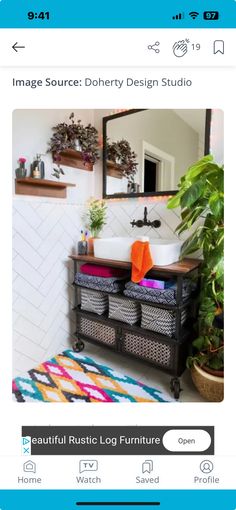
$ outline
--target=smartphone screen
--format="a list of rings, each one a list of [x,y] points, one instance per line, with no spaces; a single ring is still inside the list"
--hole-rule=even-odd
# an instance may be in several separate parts
[[[236,4],[234,0],[191,1],[138,4],[132,1],[116,3],[38,2],[0,0],[0,9],[1,201],[1,322],[2,328],[0,386],[0,510],[56,508],[60,510],[86,507],[90,510],[101,509],[194,509],[236,510],[235,415],[234,268],[235,264],[234,217],[235,170]],[[226,205],[227,235],[224,244],[224,204]],[[227,309],[223,305],[226,286]],[[226,347],[224,351],[224,329],[226,333]]]

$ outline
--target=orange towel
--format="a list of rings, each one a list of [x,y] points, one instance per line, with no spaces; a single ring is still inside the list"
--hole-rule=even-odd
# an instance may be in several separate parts
[[[138,240],[133,243],[131,250],[131,255],[132,271],[131,280],[135,283],[139,283],[143,279],[146,274],[153,266],[153,262],[150,250],[149,242],[145,242]]]

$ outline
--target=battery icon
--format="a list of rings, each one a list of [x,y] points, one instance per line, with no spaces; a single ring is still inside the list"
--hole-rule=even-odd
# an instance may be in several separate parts
[[[219,19],[219,11],[206,11],[203,13],[203,17],[205,20],[209,20],[214,21]]]

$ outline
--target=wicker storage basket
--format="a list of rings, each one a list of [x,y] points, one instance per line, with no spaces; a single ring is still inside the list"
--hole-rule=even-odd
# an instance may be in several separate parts
[[[175,336],[176,324],[176,313],[172,311],[151,306],[150,305],[142,304],[142,318],[141,327],[146,329],[160,333],[167,336],[171,337]],[[185,323],[187,316],[187,311],[183,310],[181,314],[181,324]]]
[[[140,321],[141,317],[141,307],[139,303],[131,299],[124,298],[119,296],[109,296],[109,318],[127,323],[133,325]]]
[[[122,345],[122,352],[126,352],[155,364],[167,370],[171,370],[174,365],[175,351],[175,347],[171,344],[165,343],[153,338],[147,334],[136,333],[126,330],[123,332]]]
[[[78,314],[77,319],[77,326],[78,334],[82,334],[86,337],[93,339],[97,342],[100,342],[107,345],[112,347],[116,347],[116,329],[110,326],[106,325],[98,320],[89,319],[81,314]]]
[[[195,363],[191,370],[192,379],[197,389],[202,396],[204,398],[208,401],[213,402],[221,402],[224,398],[224,378],[210,374],[205,371],[201,368]]]
[[[81,288],[81,309],[95,313],[99,315],[101,315],[107,311],[108,309],[108,297],[107,295],[103,293],[98,291],[94,291],[86,288]]]

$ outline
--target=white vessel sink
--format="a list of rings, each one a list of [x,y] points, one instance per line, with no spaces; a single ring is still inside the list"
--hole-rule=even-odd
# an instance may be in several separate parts
[[[131,245],[138,239],[125,237],[114,237],[112,238],[94,239],[94,256],[98,258],[130,262],[131,260]],[[150,247],[154,265],[163,266],[169,265],[178,261],[179,260],[182,241],[167,239],[158,239],[156,240],[149,240],[150,244]]]

